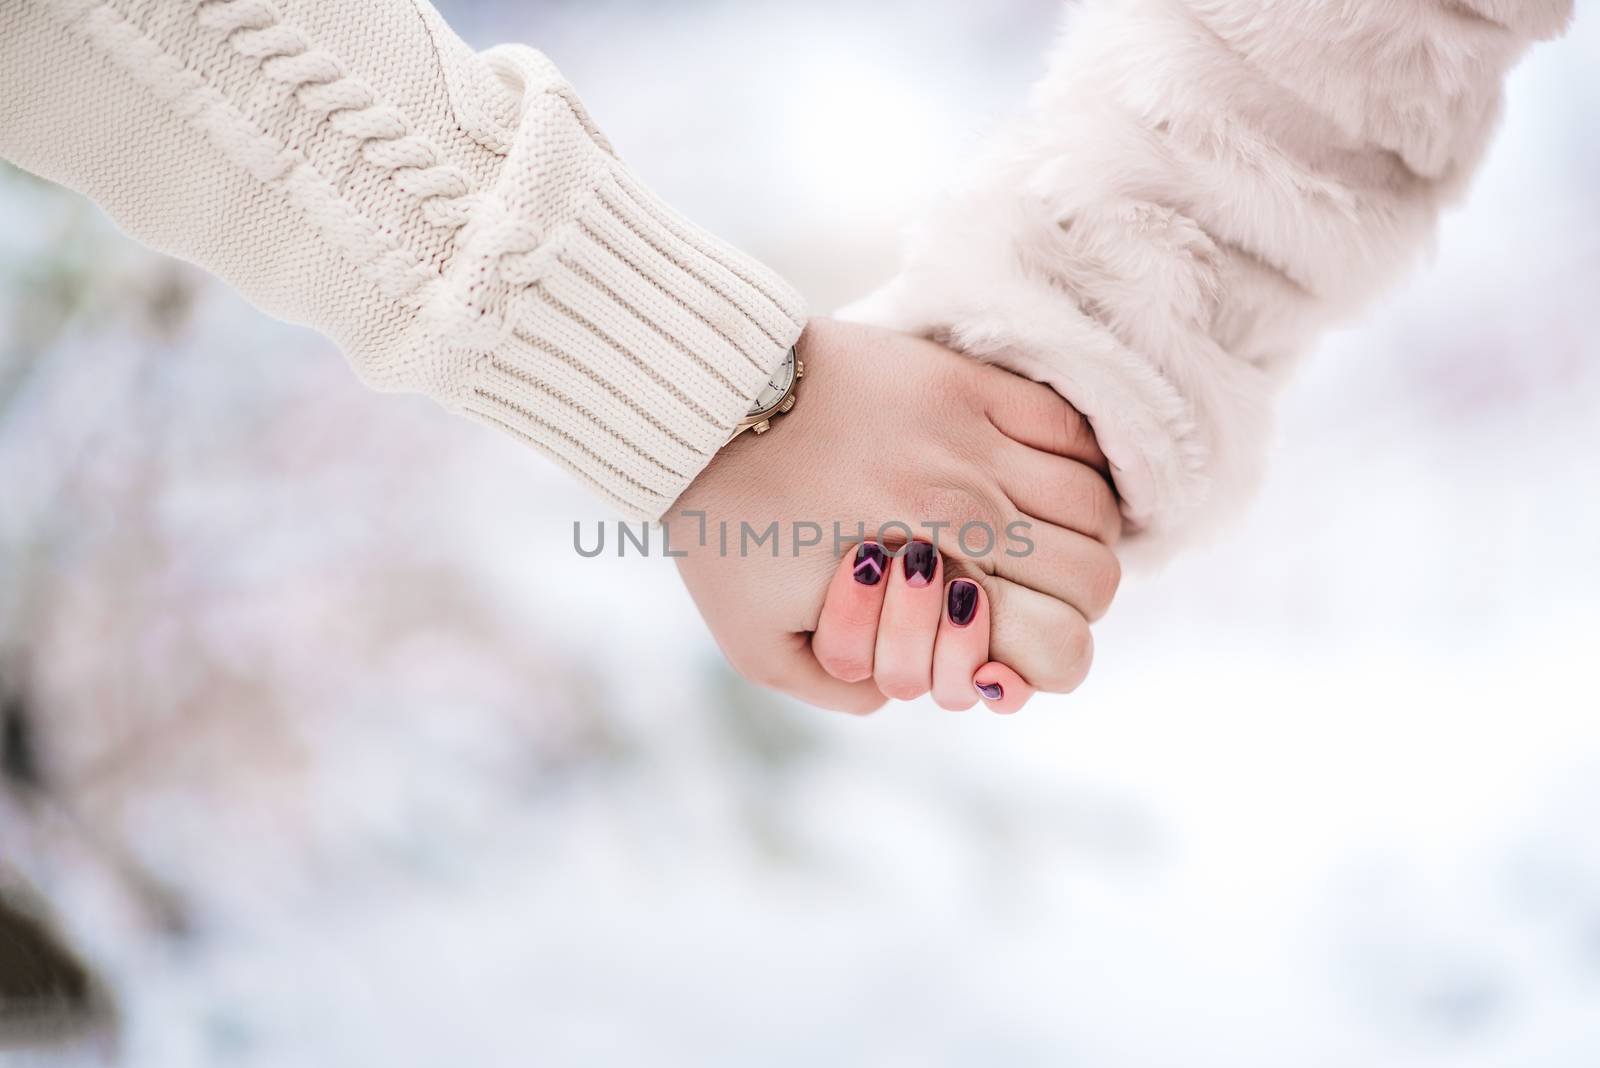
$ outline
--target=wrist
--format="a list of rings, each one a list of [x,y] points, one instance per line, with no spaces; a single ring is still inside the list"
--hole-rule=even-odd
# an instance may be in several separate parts
[[[794,342],[803,322],[798,298],[781,280],[756,262],[717,244],[639,188],[618,166],[602,179],[581,216],[530,253],[502,254],[483,274],[518,283],[503,301],[510,319],[456,393],[459,409],[537,444],[632,517],[658,519],[727,441]],[[456,305],[467,315],[485,294],[475,290]]]

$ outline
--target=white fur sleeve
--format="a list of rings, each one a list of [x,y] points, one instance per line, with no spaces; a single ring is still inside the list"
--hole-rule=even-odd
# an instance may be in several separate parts
[[[1571,0],[1086,0],[1072,6],[1064,37],[1025,115],[1004,131],[916,231],[903,271],[844,315],[929,336],[1053,386],[1089,417],[1112,464],[1135,550],[1146,559],[1159,558],[1237,511],[1258,480],[1266,449],[1271,401],[1286,366],[1323,326],[1349,315],[1395,278],[1427,242],[1440,205],[1461,191],[1483,152],[1499,110],[1504,76],[1531,42],[1560,34],[1572,16]]]

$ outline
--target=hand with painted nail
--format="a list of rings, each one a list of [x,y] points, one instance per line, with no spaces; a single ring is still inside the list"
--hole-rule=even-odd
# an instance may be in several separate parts
[[[1030,687],[1058,693],[1079,685],[1093,656],[1088,624],[1107,609],[1121,576],[1110,547],[1121,532],[1121,520],[1105,462],[1084,419],[1051,389],[958,355],[932,342],[868,327],[816,319],[798,345],[807,370],[802,404],[759,439],[747,433],[719,452],[666,517],[679,570],[719,645],[741,675],[823,707],[865,712],[882,705],[876,639],[870,662],[857,651],[824,666],[812,649],[826,590],[843,546],[907,523],[902,543],[939,523],[943,564],[925,586],[883,587],[897,599],[884,649],[884,683],[896,696],[932,689],[945,582],[958,577],[978,582],[989,658],[1016,671],[1003,679],[978,672],[986,686],[999,682],[1007,700]],[[848,622],[877,634],[880,612],[857,604]],[[869,555],[859,562],[861,577],[890,577],[890,561]],[[896,661],[920,658],[929,676],[920,690],[913,670],[898,678]],[[741,529],[764,532],[775,525],[777,537],[750,546]],[[897,629],[902,598],[914,624]],[[1021,525],[1025,546],[1009,538]],[[815,540],[797,536],[808,523]]]
[[[821,667],[833,678],[853,682],[869,679],[886,698],[909,700],[931,693],[936,703],[949,710],[966,710],[982,699],[995,712],[1012,713],[1024,706],[1035,689],[1005,664],[990,660],[990,618],[987,599],[979,582],[969,577],[947,577],[941,555],[930,542],[914,541],[894,551],[868,540],[844,554],[829,586],[811,646]]]

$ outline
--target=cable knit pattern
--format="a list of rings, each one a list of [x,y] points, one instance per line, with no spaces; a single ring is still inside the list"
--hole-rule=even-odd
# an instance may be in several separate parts
[[[262,0],[207,0],[198,7],[200,25],[222,33],[227,44],[242,56],[259,61],[262,74],[290,89],[298,103],[311,112],[326,116],[332,129],[359,141],[362,158],[388,172],[398,188],[422,201],[425,218],[434,225],[455,228],[465,225],[474,206],[467,177],[444,160],[441,152],[427,140],[413,134],[403,112],[380,102],[374,90],[346,74],[334,55],[314,49],[302,33],[284,23],[275,6]]]
[[[1506,73],[1534,40],[1557,35],[1572,17],[1570,0],[1085,0],[1073,4],[1063,39],[1024,117],[1005,130],[919,227],[901,275],[846,315],[932,336],[1053,386],[1089,417],[1111,462],[1132,536],[1122,544],[1135,560],[1156,560],[1240,512],[1264,465],[1272,399],[1290,364],[1328,324],[1347,318],[1396,278],[1426,245],[1440,207],[1463,190],[1492,133]]]
[[[633,179],[555,67],[534,50],[510,45],[476,56],[419,0],[10,0],[0,14],[0,152],[26,168],[86,192],[136,237],[216,271],[273,314],[320,328],[338,340],[365,381],[379,389],[421,391],[554,457],[630,515],[653,517],[664,511],[721,445],[803,326],[801,302],[779,277],[683,221]]]

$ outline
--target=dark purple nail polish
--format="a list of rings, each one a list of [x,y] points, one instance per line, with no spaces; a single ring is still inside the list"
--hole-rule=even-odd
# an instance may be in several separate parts
[[[974,683],[977,690],[984,699],[992,701],[1001,699],[1004,693],[1003,688],[999,683]]]
[[[956,580],[950,584],[947,595],[947,609],[950,620],[956,627],[964,627],[971,623],[975,615],[978,599],[978,589],[976,584],[968,580]]]
[[[912,542],[907,547],[903,556],[903,561],[908,588],[924,588],[932,583],[937,563],[937,553],[932,543],[922,542]]]
[[[871,542],[864,542],[858,547],[853,572],[853,576],[858,583],[869,586],[876,586],[882,579],[885,571],[887,557],[880,546]]]

